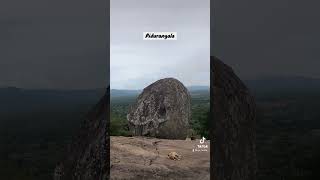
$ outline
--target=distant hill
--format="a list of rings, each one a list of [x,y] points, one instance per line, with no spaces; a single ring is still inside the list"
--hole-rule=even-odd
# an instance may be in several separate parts
[[[113,98],[124,97],[135,96],[139,95],[142,91],[143,90],[137,90],[119,89],[111,89],[111,97]],[[209,93],[209,86],[189,86],[191,87],[187,87],[187,88],[191,94],[200,94],[198,93],[204,94],[205,92],[205,94]]]
[[[298,93],[315,92],[319,92],[320,88],[320,79],[313,78],[299,77],[265,77],[260,79],[252,80],[248,80],[244,81],[248,88],[255,93],[268,93],[273,92],[286,93],[284,92],[293,93]]]
[[[121,89],[123,90],[115,89],[111,89],[110,94],[111,92],[111,97],[120,97],[131,96],[135,96],[142,92],[142,90],[129,90]]]
[[[62,108],[73,107],[77,105],[86,104],[95,104],[103,95],[105,91],[104,89],[80,90],[57,90],[35,89],[24,89],[13,87],[8,87],[6,88],[0,88],[0,97],[1,101],[0,106],[0,112],[24,112],[32,110],[40,111],[41,109]]]
[[[199,90],[203,91],[201,90],[209,91],[210,89],[210,87],[208,86],[190,86],[188,87],[187,87],[189,91],[201,91]]]

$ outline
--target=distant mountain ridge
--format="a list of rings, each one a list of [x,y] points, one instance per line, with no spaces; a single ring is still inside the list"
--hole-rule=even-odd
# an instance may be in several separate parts
[[[0,112],[23,111],[27,111],[45,108],[47,109],[60,107],[61,108],[69,107],[73,107],[78,104],[82,104],[86,103],[89,104],[93,104],[97,102],[107,90],[103,89],[81,90],[59,90],[37,89],[25,89],[13,87],[8,87],[6,88],[0,88],[0,97],[1,101],[0,108]]]
[[[303,77],[295,76],[271,76],[267,77],[264,77],[252,80],[244,80],[244,82],[250,89],[257,90],[268,90],[266,89],[275,90],[291,90],[320,89],[320,79],[316,78]],[[33,89],[26,89],[14,87],[0,87],[0,96],[4,94],[11,93],[30,93],[51,94],[60,93],[81,94],[86,93],[99,92],[103,94],[104,89],[74,90],[67,90]],[[142,89],[138,90],[126,89],[111,89],[111,96],[118,96],[135,95],[141,93]],[[210,87],[208,86],[189,86],[186,88],[190,91],[209,91]]]
[[[110,96],[115,97],[119,97],[130,96],[134,96],[139,94],[143,91],[141,90],[134,90],[118,89],[111,89],[110,94]]]
[[[122,89],[111,89],[111,97],[117,97],[132,96],[140,94],[143,90],[138,90]],[[190,86],[186,88],[191,92],[202,91],[209,91],[210,87],[208,86]]]
[[[4,87],[0,89],[0,98],[3,103],[6,107],[1,108],[8,109],[12,103],[17,104],[23,104],[18,102],[30,103],[29,105],[40,103],[42,101],[47,101],[53,103],[57,101],[74,101],[72,102],[82,101],[85,99],[92,101],[92,97],[96,98],[101,97],[105,90],[103,89],[81,90],[59,90],[37,89],[26,89],[14,87]],[[320,79],[315,78],[299,77],[295,77],[291,76],[287,77],[284,76],[280,77],[265,77],[253,80],[246,80],[242,81],[248,86],[249,90],[255,93],[278,92],[316,92],[320,91]],[[140,94],[143,90],[116,89],[111,89],[111,97],[119,97],[136,96]],[[186,88],[192,93],[190,94],[196,94],[199,92],[202,94],[209,91],[209,86],[190,86]]]
[[[255,93],[281,92],[316,92],[320,90],[320,79],[314,78],[294,76],[271,76],[267,77],[264,77],[252,80],[245,80],[243,81],[249,89],[251,91]],[[142,90],[125,90],[111,89],[111,97],[129,96],[141,94]],[[209,91],[210,87],[208,86],[189,86],[187,88],[191,94],[198,92],[202,92]]]
[[[320,89],[320,79],[303,77],[283,76],[276,77],[272,76],[274,77],[264,77],[259,79],[253,80],[245,80],[244,82],[248,87],[251,90],[255,92],[287,92],[308,92],[319,91]]]
[[[190,91],[203,91],[204,90],[209,91],[210,90],[210,86],[189,86],[186,88]]]

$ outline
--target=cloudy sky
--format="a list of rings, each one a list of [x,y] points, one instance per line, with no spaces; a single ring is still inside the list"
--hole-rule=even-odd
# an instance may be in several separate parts
[[[25,88],[74,89],[84,89],[105,87],[109,80],[108,75],[109,66],[108,59],[108,35],[109,31],[106,0],[0,0],[0,87],[13,86]],[[213,40],[212,53],[233,67],[236,73],[243,79],[255,79],[261,76],[276,76],[280,75],[313,77],[320,78],[320,46],[319,1],[279,0],[258,1],[254,0],[211,0],[214,15],[210,19],[214,29],[210,34]],[[112,82],[119,87],[121,83],[127,81],[127,87],[144,86],[161,75],[181,74],[181,81],[188,85],[196,81],[201,82],[207,79],[206,75],[199,73],[196,77],[192,74],[205,67],[198,63],[206,61],[208,35],[208,1],[196,0],[164,0],[160,1],[148,0],[112,0],[111,30],[113,35],[111,39],[112,50],[111,59],[118,59],[118,64],[112,65],[112,77],[118,77]],[[177,31],[179,40],[167,42],[163,41],[150,41],[146,42],[141,40],[143,31]],[[144,77],[139,76],[137,72],[143,65]],[[163,68],[166,63],[176,65]]]
[[[14,86],[21,88],[46,89],[84,89],[101,88],[106,87],[108,79],[108,64],[107,45],[109,41],[107,37],[109,29],[106,13],[107,2],[103,0],[26,0],[0,0],[0,87]]]
[[[320,78],[320,25],[319,21],[320,17],[320,1],[282,0],[268,0],[264,1],[248,0],[213,0],[212,19],[214,29],[211,33],[213,39],[212,54],[217,56],[226,63],[232,66],[237,74],[243,79],[255,79],[265,76],[298,76]]]
[[[110,23],[111,32],[110,36],[111,40],[110,45],[110,82],[111,88],[118,89],[141,89],[161,78],[170,77],[174,77],[178,79],[187,86],[196,85],[209,85],[210,81],[209,73],[210,53],[210,0],[164,0],[160,2],[155,0],[111,0]],[[177,32],[177,41],[143,41],[143,32]]]

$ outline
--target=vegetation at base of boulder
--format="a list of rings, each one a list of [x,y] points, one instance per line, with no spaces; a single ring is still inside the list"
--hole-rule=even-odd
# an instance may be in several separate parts
[[[190,125],[194,133],[192,134],[193,136],[208,137],[209,133],[209,109],[201,106],[199,107],[192,108],[192,117]],[[116,112],[112,111],[111,112],[110,131],[110,135],[113,136],[131,136],[131,134],[129,130],[126,117],[124,112],[120,114]]]
[[[203,107],[199,107],[192,109],[192,115],[191,124],[190,122],[191,127],[197,135],[201,137],[206,137],[208,140],[209,134],[209,111],[207,108]]]
[[[130,134],[129,129],[127,121],[124,117],[117,113],[113,112],[111,112],[110,129],[110,135],[115,136],[130,136],[131,132]]]
[[[190,124],[191,128],[194,132],[194,136],[202,137],[203,136],[207,138],[209,133],[209,111],[210,101],[209,92],[205,91],[199,91],[196,93],[191,95],[192,98],[191,103],[191,107],[192,111],[191,112],[192,116]],[[129,106],[134,103],[135,97],[130,96],[126,97],[119,97],[111,99],[111,111],[110,134],[112,136],[130,136],[129,128],[128,128],[126,116],[128,111]]]

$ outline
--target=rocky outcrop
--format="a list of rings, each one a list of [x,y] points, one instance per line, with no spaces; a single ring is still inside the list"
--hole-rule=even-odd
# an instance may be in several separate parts
[[[219,180],[255,180],[257,167],[255,149],[255,115],[256,109],[254,100],[246,87],[235,74],[232,69],[213,56],[211,59],[211,87],[210,92],[213,103],[211,103],[212,116],[211,126],[215,129],[210,135],[210,139],[212,143],[211,154],[211,174],[210,179]],[[81,129],[79,134],[70,146],[63,161],[55,168],[55,180],[71,180],[75,179],[94,180],[103,180],[107,179],[110,171],[109,156],[108,119],[109,115],[109,88],[107,93],[88,116]],[[173,137],[162,131],[157,132],[154,128],[149,128],[142,123],[147,119],[151,119],[156,122],[159,126],[166,122],[171,122],[170,126],[162,126],[173,134],[174,138],[183,136],[185,130],[190,116],[190,97],[184,86],[176,80],[170,79],[175,83],[170,82],[162,83],[156,83],[146,88],[144,93],[141,94],[137,103],[130,112],[128,119],[132,119],[131,125],[131,129],[139,135],[163,135],[169,137]],[[132,162],[132,164],[140,161],[154,167],[146,171],[145,166],[136,166],[141,168],[141,172],[150,172],[150,177],[159,175],[156,172],[167,172],[174,173],[178,177],[189,175],[177,166],[177,171],[170,171],[170,169],[162,165],[164,160],[167,162],[167,155],[172,148],[162,154],[158,150],[163,144],[156,140],[144,141],[148,144],[143,145],[142,143],[133,144],[130,142],[127,149],[122,149],[123,139],[116,141],[113,147],[115,152],[111,157],[114,162],[113,171],[132,173],[137,171],[130,171],[130,167],[120,163],[136,158]],[[150,147],[154,151],[139,152],[131,148],[134,144],[140,151],[142,147]],[[173,117],[181,112],[184,118],[177,121],[173,120],[168,121],[167,117]],[[191,159],[192,165],[199,164],[202,166],[204,161],[209,158],[207,155],[200,163],[196,163],[197,159]],[[126,160],[124,154],[118,155],[116,153],[128,153],[124,151],[132,152]],[[169,160],[170,163],[175,162],[182,163],[181,167],[185,161],[173,161]],[[166,115],[168,111],[171,113],[172,107],[176,113]],[[198,174],[203,174],[204,167],[201,167]],[[147,128],[134,128],[140,124]],[[146,117],[143,119],[138,119],[139,115]],[[186,154],[190,145],[186,144]],[[159,155],[163,155],[166,159],[159,158]],[[175,141],[171,147],[177,147]],[[157,103],[149,103],[154,99]],[[150,111],[156,113],[148,115]],[[162,167],[167,171],[160,171]],[[183,106],[171,106],[181,104]],[[167,178],[169,174],[164,173]],[[182,135],[178,132],[182,130]],[[207,173],[205,178],[209,178]],[[158,84],[166,85],[164,87]],[[166,98],[169,94],[170,98]],[[167,147],[166,143],[163,147]],[[147,157],[149,161],[145,161]]]
[[[108,179],[110,170],[109,136],[108,132],[109,122],[108,118],[109,116],[109,87],[106,93],[92,110],[93,111],[89,112],[86,119],[83,123],[77,136],[73,140],[72,144],[69,146],[61,163],[56,166],[54,173],[54,180],[104,180]]]
[[[145,88],[142,92],[137,99],[136,103],[131,107],[127,116],[128,121],[130,130],[134,136],[149,136],[168,139],[185,139],[187,135],[189,127],[189,123],[191,116],[190,94],[187,89],[182,83],[177,80],[173,78],[166,78],[157,81]]]
[[[111,136],[110,154],[111,166],[111,170],[110,179],[113,180],[168,180],[209,180],[210,174],[210,141],[206,141],[205,144],[208,145],[207,151],[201,152],[193,152],[191,148],[196,148],[199,143],[199,139],[192,141],[181,140],[161,139],[149,137],[133,137]],[[167,157],[173,151],[179,154],[179,160],[173,160]]]
[[[216,58],[211,56],[211,96],[213,99],[213,104],[210,105],[213,112],[213,119],[212,123],[214,130],[211,135],[213,139],[213,146],[211,154],[211,178],[215,180],[255,180],[257,167],[256,161],[255,144],[255,128],[256,108],[254,99],[250,94],[248,90],[241,80],[237,77],[231,68]]]

